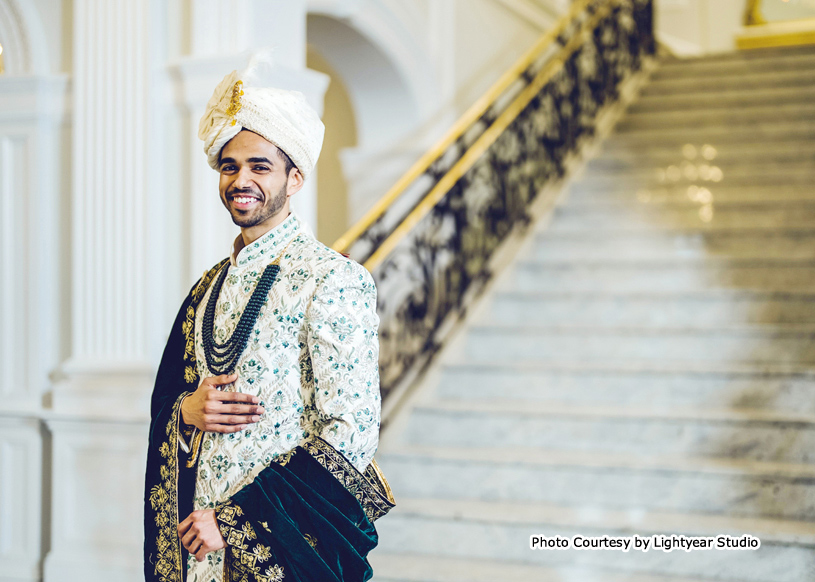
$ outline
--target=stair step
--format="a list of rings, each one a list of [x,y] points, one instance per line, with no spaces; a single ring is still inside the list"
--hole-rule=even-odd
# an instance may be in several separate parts
[[[530,449],[472,449],[431,445],[426,447],[412,446],[377,456],[377,462],[391,481],[399,485],[392,489],[404,497],[436,498],[454,501],[461,498],[495,502],[518,501],[646,512],[688,512],[712,515],[799,520],[815,520],[815,477],[803,471],[773,472],[753,461],[744,461],[739,467],[734,460],[716,467],[711,458],[705,461],[647,464],[630,455],[615,464],[604,462],[605,458],[616,459],[623,456],[610,453],[553,452]]]
[[[553,364],[537,364],[533,366],[502,365],[482,363],[458,365],[448,364],[443,367],[436,391],[437,397],[449,400],[457,399],[472,402],[483,400],[491,402],[501,399],[508,402],[537,400],[548,403],[624,406],[746,408],[815,414],[815,373],[734,369],[728,370],[683,370],[654,366],[632,369],[617,365],[601,368],[580,363],[572,368],[560,362]]]
[[[586,173],[600,172],[613,173],[634,173],[649,169],[660,168],[664,169],[672,165],[680,167],[689,163],[699,166],[704,164],[717,166],[724,170],[731,168],[738,170],[755,165],[762,165],[768,170],[783,169],[788,165],[796,165],[815,162],[815,140],[783,142],[770,145],[734,144],[725,144],[717,148],[709,144],[683,144],[679,146],[654,148],[636,147],[618,147],[614,149],[605,149],[600,156],[589,161],[586,166]]]
[[[669,67],[696,63],[719,62],[750,61],[755,59],[782,58],[801,55],[815,55],[815,48],[811,45],[801,45],[799,46],[772,47],[713,53],[697,56],[687,57],[668,55],[660,58],[661,65]]]
[[[779,102],[788,105],[793,103],[808,104],[815,101],[815,84],[799,87],[773,87],[754,89],[746,92],[743,88],[698,94],[645,95],[630,105],[627,111],[631,113],[652,112],[694,111],[702,109],[718,110],[726,107],[739,108],[747,106],[777,106]]]
[[[681,187],[687,191],[691,187],[691,194],[697,196],[700,188],[706,188],[713,194],[712,201],[716,202],[715,193],[721,187],[765,187],[781,189],[791,187],[801,187],[815,183],[815,168],[802,164],[794,168],[790,167],[786,172],[758,171],[745,169],[739,170],[719,171],[715,170],[715,165],[705,170],[708,179],[704,179],[700,176],[694,179],[683,176],[680,168],[675,169],[665,168],[664,173],[657,169],[638,175],[606,177],[594,175],[588,176],[577,182],[571,187],[572,191],[605,192],[612,194],[625,191],[638,193],[656,191],[671,187]]]
[[[641,461],[649,455],[658,455],[661,462],[671,456],[686,455],[695,458],[685,464],[696,469],[699,465],[698,457],[709,457],[772,462],[768,475],[783,469],[777,463],[812,463],[815,459],[815,416],[770,410],[677,408],[633,406],[576,404],[522,400],[505,402],[500,400],[465,402],[454,400],[437,400],[415,407],[402,439],[408,444],[447,447],[472,447],[480,449],[477,454],[490,447],[521,448],[536,447],[554,453],[601,455],[628,454]],[[815,465],[810,465],[811,471],[802,475],[815,479]]]
[[[379,551],[427,556],[445,555],[454,559],[468,560],[489,560],[546,567],[576,567],[610,569],[634,576],[678,576],[732,582],[799,582],[809,579],[815,560],[815,528],[814,524],[776,520],[743,519],[682,513],[659,513],[644,515],[640,512],[563,507],[540,503],[493,503],[463,500],[402,498],[389,516],[376,524],[382,538]],[[529,549],[530,535],[633,535],[676,534],[714,536],[721,534],[752,534],[762,540],[758,551],[744,551],[636,552],[562,550],[558,551],[533,551]],[[564,581],[590,582],[594,580],[577,577],[560,579]]]
[[[667,185],[656,188],[615,188],[610,183],[606,189],[592,188],[581,188],[579,184],[569,186],[568,205],[574,207],[589,204],[618,204],[622,203],[635,204],[649,203],[654,204],[683,202],[699,197],[699,191],[687,185]],[[706,186],[713,194],[716,203],[737,202],[767,202],[775,200],[779,202],[798,201],[815,201],[815,187],[807,183],[788,185],[777,183],[765,186],[757,185],[749,185],[731,186],[719,183],[714,186]]]
[[[728,161],[724,160],[697,160],[691,161],[679,158],[666,163],[649,163],[644,160],[633,161],[626,164],[588,165],[583,175],[585,179],[603,180],[606,184],[611,180],[658,180],[661,184],[680,182],[696,183],[720,181],[724,178],[734,175],[740,176],[757,175],[767,176],[790,173],[815,174],[815,152],[800,160],[765,161],[761,160],[750,163],[745,160]],[[715,167],[722,171],[717,180]]]
[[[715,195],[711,191],[703,200],[714,200],[708,204],[698,203],[680,204],[658,204],[643,203],[635,205],[562,206],[556,209],[554,220],[549,228],[552,233],[584,231],[597,232],[599,228],[604,232],[618,231],[629,232],[640,230],[657,231],[673,229],[738,228],[744,229],[815,228],[815,203],[809,201],[779,202],[726,203],[720,204],[715,203]]]
[[[368,556],[374,571],[372,582],[560,582],[568,581],[581,582],[706,582],[700,578],[689,578],[665,577],[648,574],[636,574],[592,568],[558,567],[550,567],[497,560],[489,560],[435,556],[420,554],[386,553],[376,550]]]
[[[633,128],[618,124],[608,142],[610,146],[617,144],[652,144],[654,147],[702,143],[725,144],[739,143],[760,144],[758,143],[810,140],[815,138],[815,122],[805,119],[796,121],[756,119],[748,125],[739,125],[711,124],[703,126],[688,124],[681,126],[668,127],[650,126]]]
[[[755,123],[802,121],[815,121],[815,106],[794,103],[790,104],[763,105],[713,108],[700,110],[676,111],[656,111],[628,112],[615,128],[620,131],[644,129],[652,130],[662,130],[676,128],[706,126],[751,126]]]
[[[584,233],[580,232],[544,232],[538,235],[530,256],[537,262],[555,261],[616,259],[623,261],[635,261],[647,259],[722,256],[736,258],[770,259],[777,258],[815,259],[815,229],[794,229],[724,228],[659,230],[654,232],[622,231]]]
[[[608,292],[692,292],[704,290],[734,289],[764,291],[797,292],[809,292],[815,289],[815,262],[807,260],[708,259],[683,259],[647,261],[577,261],[537,263],[528,261],[518,263],[514,271],[508,274],[507,283],[519,291],[545,291],[574,292],[602,290]]]
[[[774,325],[779,328],[785,324],[815,324],[815,294],[805,294],[716,292],[691,294],[593,293],[538,293],[504,292],[498,294],[491,300],[485,321],[500,322],[504,325],[594,325],[600,327],[692,327],[702,329],[743,324],[761,324]]]
[[[670,79],[684,79],[706,77],[717,79],[724,77],[747,77],[761,74],[767,72],[792,71],[811,71],[815,66],[815,54],[809,53],[801,53],[785,55],[766,55],[745,59],[707,60],[688,59],[663,62],[661,66],[650,75],[653,80]]]
[[[466,339],[466,356],[473,361],[491,360],[496,362],[543,361],[562,358],[607,361],[619,359],[652,360],[738,362],[777,362],[815,365],[815,330],[811,327],[792,330],[781,330],[771,327],[718,328],[714,329],[658,328],[548,327],[528,327],[485,326],[471,328]]]
[[[769,478],[796,484],[815,483],[815,466],[807,463],[760,461],[752,459],[717,458],[666,453],[647,454],[599,450],[570,450],[523,446],[506,447],[498,443],[494,446],[449,445],[432,443],[407,443],[391,448],[383,457],[414,461],[419,457],[430,462],[449,461],[464,465],[494,466],[496,471],[509,467],[555,468],[576,469],[590,471],[637,471],[645,473],[667,473],[679,475],[756,479]]]
[[[708,94],[732,91],[750,91],[777,88],[807,88],[815,85],[815,69],[803,70],[764,71],[747,76],[701,77],[676,77],[664,76],[657,78],[652,78],[649,83],[641,89],[640,94],[643,98],[658,95],[693,95],[704,96]]]

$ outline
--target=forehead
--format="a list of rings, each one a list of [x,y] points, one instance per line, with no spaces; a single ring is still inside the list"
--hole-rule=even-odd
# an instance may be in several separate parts
[[[273,144],[261,136],[253,132],[243,129],[224,146],[220,153],[222,158],[229,157],[235,159],[240,159],[254,157],[267,157],[272,160],[272,156],[278,156],[278,148]]]

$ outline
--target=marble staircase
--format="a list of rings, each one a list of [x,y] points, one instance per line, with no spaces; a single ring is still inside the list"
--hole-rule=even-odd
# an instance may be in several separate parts
[[[396,509],[378,523],[381,546],[370,555],[376,582],[802,582],[815,580],[815,47],[736,53],[696,59],[664,59],[595,159],[589,161],[548,224],[537,226],[516,261],[498,281],[413,401],[390,422],[377,457],[399,501]],[[575,536],[678,534],[707,536],[750,534],[761,538],[756,551],[622,551],[530,550],[531,534]]]

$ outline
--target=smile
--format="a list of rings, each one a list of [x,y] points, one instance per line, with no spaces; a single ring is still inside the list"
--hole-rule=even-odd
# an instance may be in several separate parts
[[[254,197],[244,196],[236,196],[232,198],[232,202],[237,205],[249,205],[256,202],[260,200]]]

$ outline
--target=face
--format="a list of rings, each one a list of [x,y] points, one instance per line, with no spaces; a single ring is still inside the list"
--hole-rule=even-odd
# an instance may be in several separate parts
[[[268,230],[283,220],[288,214],[288,198],[302,187],[302,176],[295,167],[287,174],[285,164],[276,146],[257,134],[243,129],[223,147],[221,154],[219,169],[220,173],[220,183],[219,187],[221,200],[231,215],[234,223],[243,229],[253,229]]]

